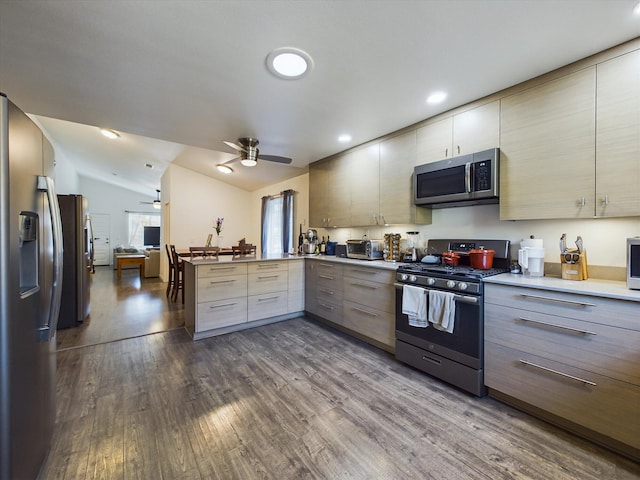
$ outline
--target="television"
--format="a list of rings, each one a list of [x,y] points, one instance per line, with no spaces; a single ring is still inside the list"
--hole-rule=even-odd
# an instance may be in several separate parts
[[[144,226],[143,236],[143,240],[144,246],[156,247],[160,247],[160,226]]]

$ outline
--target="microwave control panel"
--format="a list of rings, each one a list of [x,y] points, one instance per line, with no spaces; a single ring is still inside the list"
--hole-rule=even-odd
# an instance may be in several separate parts
[[[486,160],[474,164],[474,191],[480,191],[489,190],[492,188],[491,173],[491,160]]]

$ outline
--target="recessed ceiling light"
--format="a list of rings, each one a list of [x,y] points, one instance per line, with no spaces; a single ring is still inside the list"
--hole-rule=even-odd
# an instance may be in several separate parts
[[[219,171],[225,174],[231,174],[233,171],[233,169],[227,165],[223,164],[218,164],[217,167],[218,171]]]
[[[445,92],[433,92],[427,99],[427,103],[432,104],[437,104],[442,102],[446,99],[447,95]]]
[[[120,137],[120,134],[113,130],[104,128],[101,128],[100,131],[102,135],[110,139],[116,139]]]
[[[271,73],[280,78],[287,79],[299,79],[309,72],[313,66],[313,62],[310,56],[305,52],[299,49],[291,47],[283,47],[272,51],[267,57],[266,61],[267,67]]]
[[[352,139],[351,135],[347,134],[343,134],[338,137],[338,141],[342,143],[345,143],[351,141]]]

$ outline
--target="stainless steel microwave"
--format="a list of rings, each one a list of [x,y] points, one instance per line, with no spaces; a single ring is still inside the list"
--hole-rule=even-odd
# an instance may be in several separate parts
[[[433,208],[493,203],[498,203],[499,197],[499,148],[488,150],[421,165],[414,168],[413,184],[414,196],[414,204],[422,206],[429,206]]]
[[[633,237],[631,238],[627,238],[627,253],[626,257],[627,269],[627,288],[632,289],[640,289],[640,237]]]

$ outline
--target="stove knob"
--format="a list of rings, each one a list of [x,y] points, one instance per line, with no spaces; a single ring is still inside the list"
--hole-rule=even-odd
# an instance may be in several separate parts
[[[407,281],[409,277],[407,274],[401,274],[401,280],[403,281]]]
[[[416,282],[417,280],[417,279],[416,275],[411,275],[409,278],[410,281],[412,282]]]
[[[428,278],[427,281],[427,285],[434,285],[436,282],[437,281],[433,278]]]
[[[466,290],[468,288],[468,284],[464,282],[460,282],[458,285],[458,289],[461,290]]]
[[[448,288],[454,288],[456,286],[456,282],[452,280],[447,281],[447,284],[446,284]]]

